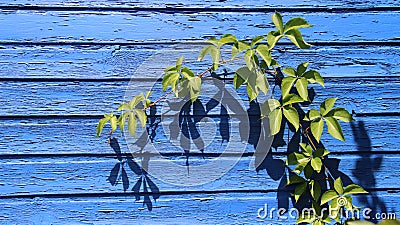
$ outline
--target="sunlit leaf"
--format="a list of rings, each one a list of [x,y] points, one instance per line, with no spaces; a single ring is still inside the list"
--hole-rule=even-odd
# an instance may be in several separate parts
[[[292,77],[287,77],[283,78],[281,86],[282,92],[282,96],[284,97],[288,95],[296,80],[296,78]]]
[[[321,138],[324,127],[324,122],[320,117],[312,122],[311,123],[310,127],[313,135],[319,144]]]
[[[128,125],[128,129],[131,136],[134,137],[136,132],[137,125],[137,121],[135,116],[131,111],[129,114]]]
[[[319,111],[314,109],[310,109],[306,114],[304,120],[307,121],[311,121],[315,119],[320,117],[321,116]]]
[[[310,47],[311,45],[304,41],[301,32],[297,29],[293,29],[286,32],[286,36],[298,47],[301,49],[306,49]]]
[[[283,113],[285,117],[294,127],[296,131],[299,129],[299,116],[297,110],[293,107],[287,106],[283,108]]]
[[[343,185],[342,181],[340,177],[338,177],[334,182],[334,188],[337,193],[340,194],[340,195],[344,193]]]
[[[358,185],[354,184],[351,184],[349,185],[348,186],[344,188],[344,193],[343,193],[344,195],[359,194],[364,194],[369,193],[363,189],[363,188]]]
[[[296,82],[296,88],[301,98],[303,98],[303,100],[308,100],[308,83],[307,79],[302,77],[303,78],[298,79]]]
[[[277,134],[280,130],[282,119],[282,110],[280,109],[276,109],[272,111],[269,116],[270,130],[272,136]]]
[[[105,125],[105,124],[111,119],[107,117],[100,119],[97,126],[96,131],[98,138],[102,132],[103,129]]]
[[[264,45],[258,45],[256,49],[256,51],[267,64],[269,66],[270,66],[272,61],[272,57],[268,46]]]
[[[322,166],[322,162],[320,158],[313,158],[311,161],[311,165],[316,172],[320,173]]]
[[[335,138],[342,141],[346,141],[345,140],[341,126],[337,120],[335,118],[331,117],[326,117],[325,120],[328,128],[328,132]]]
[[[280,33],[283,34],[284,32],[284,27],[282,17],[280,13],[279,12],[275,12],[271,17],[272,20],[275,25]]]
[[[295,18],[293,18],[286,22],[285,26],[284,27],[284,32],[286,32],[293,29],[305,28],[312,27],[312,25],[308,24],[308,23],[305,19],[297,17]]]
[[[325,116],[333,107],[337,99],[338,98],[329,98],[325,100],[325,101],[320,104],[320,111],[322,116]]]
[[[322,205],[332,200],[337,198],[338,197],[338,193],[337,195],[336,191],[332,190],[329,190],[327,191],[322,195],[321,200],[321,205]]]

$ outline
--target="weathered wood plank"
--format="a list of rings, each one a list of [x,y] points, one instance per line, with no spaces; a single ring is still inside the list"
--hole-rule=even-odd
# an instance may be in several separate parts
[[[85,224],[89,223],[102,224],[129,224],[133,222],[139,224],[200,224],[204,223],[211,224],[220,224],[222,220],[224,224],[275,224],[280,225],[293,224],[293,219],[278,219],[276,213],[279,207],[276,193],[240,193],[216,194],[164,196],[153,203],[153,211],[148,211],[141,201],[135,202],[133,197],[80,198],[67,198],[49,199],[45,198],[1,200],[1,222],[13,224],[49,223],[56,224]],[[354,197],[354,205],[369,206],[373,211],[370,217],[375,217],[377,212],[382,213],[396,213],[398,218],[400,196],[399,193],[388,193],[384,191],[372,192],[383,199],[374,200],[378,205],[365,204],[365,196]],[[268,217],[264,219],[257,218],[257,211],[264,206],[268,204],[268,211],[275,208],[272,218]],[[287,207],[291,208],[293,203],[288,203]],[[367,196],[369,200],[373,198]]]
[[[4,24],[0,28],[0,41],[36,42],[69,41],[88,41],[92,42],[113,41],[127,41],[131,42],[140,41],[163,41],[202,40],[207,37],[229,33],[237,35],[241,38],[246,38],[258,35],[265,35],[272,26],[269,13],[222,13],[218,14],[212,13],[172,14],[145,12],[136,13],[114,12],[97,12],[41,11],[11,11],[0,12],[0,21]],[[304,30],[304,36],[310,41],[348,42],[365,41],[388,41],[395,40],[400,37],[400,31],[391,29],[400,23],[400,14],[396,12],[383,12],[377,13],[369,12],[364,14],[350,13],[337,14],[333,13],[285,13],[286,18],[298,16],[305,17],[310,23],[316,25],[311,29]]]
[[[155,83],[151,82],[135,81],[128,85],[128,82],[9,82],[5,81],[0,83],[0,97],[3,103],[1,110],[0,115],[66,115],[70,114],[79,115],[100,115],[106,113],[111,109],[116,108],[124,98],[127,88],[129,88],[126,96],[130,96],[151,90],[155,92],[152,95],[154,100],[163,95],[160,82]],[[339,98],[337,104],[357,112],[400,112],[400,104],[397,104],[399,96],[400,83],[398,79],[383,80],[370,80],[350,79],[346,80],[332,79],[326,82],[325,89],[319,86],[315,85],[315,91],[318,95],[316,98],[316,103],[322,102],[326,98],[334,96]],[[218,88],[210,81],[203,81],[202,91],[210,97],[218,93]],[[243,99],[245,106],[248,98],[245,87],[238,89],[238,96]],[[234,93],[232,85],[227,85],[228,89]],[[207,104],[204,99],[202,104]],[[226,97],[228,100],[233,98]]]
[[[0,135],[3,141],[0,144],[0,154],[5,155],[19,155],[23,158],[25,154],[101,154],[114,153],[112,149],[106,144],[106,137],[103,136],[99,139],[95,137],[95,128],[98,120],[94,119],[41,119],[39,120],[0,120]],[[338,141],[328,136],[324,141],[326,148],[333,152],[355,152],[359,151],[366,152],[372,151],[375,152],[398,151],[399,147],[398,131],[400,127],[399,117],[367,117],[363,118],[357,118],[353,125],[343,123],[342,127],[346,137],[346,142]],[[155,142],[158,152],[167,153],[174,152],[181,152],[181,149],[172,148],[168,140],[164,135],[166,131],[160,125],[156,133]],[[206,149],[205,153],[219,153],[223,151],[225,147],[221,145],[222,138],[219,132],[212,136],[213,140],[212,144]],[[115,135],[119,140],[122,152],[130,152],[124,137],[119,137],[119,132]],[[237,127],[237,123],[231,123],[230,132],[231,137],[237,136],[239,131]],[[254,152],[253,145],[248,145],[246,152]],[[218,127],[219,118],[213,118]],[[278,151],[282,152],[287,149],[279,147]],[[128,143],[133,144],[134,140],[129,140]],[[109,129],[108,125],[105,130]],[[151,151],[147,147],[146,150]],[[231,139],[232,142],[236,141]]]
[[[236,0],[234,1],[204,1],[196,0],[190,1],[184,0],[178,1],[151,1],[145,0],[135,1],[115,0],[117,1],[97,0],[98,1],[90,0],[78,1],[72,0],[62,1],[48,0],[44,1],[36,0],[27,0],[9,1],[1,0],[0,5],[5,6],[13,5],[22,6],[30,6],[34,5],[39,6],[86,6],[117,7],[165,7],[172,8],[203,7],[207,8],[212,7],[222,7],[245,8],[260,8],[269,7],[273,8],[280,7],[286,8],[287,7],[320,7],[324,8],[329,7],[359,7],[363,8],[366,7],[389,6],[397,6],[397,2],[394,0],[387,0],[375,2],[368,1],[344,2],[339,0],[329,1],[320,0],[300,1],[299,0],[284,2],[278,0],[262,1],[251,0],[245,2]]]
[[[1,167],[0,188],[1,196],[30,194],[32,195],[39,194],[90,193],[123,192],[121,178],[116,186],[112,186],[107,179],[118,160],[114,159],[97,159],[81,157],[82,158],[52,158],[18,159],[2,159],[0,163]],[[202,171],[207,174],[199,176],[195,171],[197,166],[211,163],[215,158],[190,157],[189,161],[190,167],[185,167],[186,158],[183,156],[166,159],[152,158],[148,161],[149,174],[159,176],[150,178],[162,192],[181,191],[196,191],[243,190],[250,191],[265,190],[272,191],[277,190],[284,175],[285,169],[284,162],[285,156],[270,156],[266,162],[267,169],[256,173],[255,169],[250,168],[250,157],[236,158],[218,158],[218,167],[211,171]],[[332,155],[328,165],[332,165],[334,161],[340,160],[339,169],[331,169],[331,173],[335,176],[341,172],[348,176],[347,178],[342,177],[347,184],[350,179],[368,189],[384,189],[399,188],[397,184],[397,178],[400,174],[400,166],[397,162],[400,158],[399,154],[381,156],[383,155],[364,154],[362,155],[348,155],[338,156]],[[139,180],[138,175],[134,174],[125,163],[125,169],[130,181],[129,192]],[[199,184],[195,186],[175,186],[184,180],[180,177],[186,177],[192,184]],[[231,165],[235,165],[228,173],[222,173],[223,167]],[[210,177],[210,182],[203,184],[206,177]],[[165,162],[174,163],[172,167],[167,166]],[[221,178],[213,180],[214,175]],[[178,165],[183,168],[177,170]]]
[[[135,78],[147,77],[151,76],[159,77],[165,65],[173,65],[175,59],[181,55],[185,56],[185,62],[189,65],[196,60],[198,52],[202,46],[198,45],[183,45],[169,46],[165,45],[145,46],[112,46],[4,46],[0,51],[0,79],[27,78],[78,79]],[[382,46],[368,47],[362,46],[334,47],[313,47],[307,50],[297,50],[292,47],[281,46],[277,48],[286,49],[284,53],[275,52],[278,61],[284,66],[296,66],[302,62],[308,61],[312,62],[311,67],[320,71],[324,76],[335,77],[363,77],[368,76],[381,77],[400,76],[400,47],[388,47]],[[206,68],[210,64],[206,60],[205,63],[193,63],[194,69],[199,71]],[[228,65],[224,67],[230,72],[235,66]],[[142,63],[152,64],[142,69]],[[146,69],[147,73],[143,74]]]

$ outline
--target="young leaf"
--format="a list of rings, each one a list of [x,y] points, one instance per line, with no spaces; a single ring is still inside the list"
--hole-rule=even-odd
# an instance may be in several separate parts
[[[293,29],[286,32],[286,36],[299,48],[302,49],[306,49],[310,47],[311,45],[304,41],[301,32],[297,29]]]
[[[147,116],[144,110],[140,109],[136,109],[135,111],[137,116],[138,116],[140,122],[142,127],[145,127],[147,120]]]
[[[308,83],[307,79],[302,77],[303,78],[298,79],[296,82],[296,88],[301,98],[302,98],[307,101],[308,99]]]
[[[281,34],[285,33],[284,32],[283,22],[281,14],[279,12],[275,12],[271,17],[272,20],[275,25],[280,33]]]
[[[263,40],[264,40],[265,37],[263,36],[256,36],[256,37],[252,39],[251,46],[254,46]]]
[[[342,108],[335,108],[333,111],[332,109],[333,113],[333,118],[340,120],[342,120],[344,122],[351,122],[353,120],[352,116],[346,109]]]
[[[296,131],[299,129],[299,116],[297,110],[293,107],[287,106],[283,108],[283,113],[286,119],[295,127]]]
[[[282,119],[282,110],[280,109],[276,109],[272,111],[269,116],[270,128],[271,136],[276,135],[280,130]]]
[[[291,19],[285,24],[284,28],[284,32],[286,32],[293,29],[305,28],[312,27],[312,25],[308,24],[308,22],[302,18],[296,17]]]
[[[174,73],[169,73],[165,75],[162,79],[162,88],[164,92],[168,87],[170,85],[171,85],[171,89],[175,92],[177,89],[178,82],[180,77],[180,74],[176,72]]]
[[[337,120],[335,118],[331,117],[326,117],[325,120],[328,128],[328,132],[335,138],[342,141],[346,141],[345,140],[341,126]]]
[[[344,195],[359,194],[365,194],[369,192],[366,191],[361,187],[355,184],[351,184],[346,187],[345,188],[343,193]]]
[[[311,83],[317,83],[324,87],[324,81],[322,77],[319,72],[318,72],[314,70],[312,70],[305,72],[303,75],[303,77],[307,78],[307,80]]]
[[[303,99],[297,95],[293,94],[289,94],[283,97],[283,103],[282,105],[284,106],[295,103],[302,102],[303,102]]]
[[[292,77],[287,77],[283,78],[281,86],[282,91],[282,95],[283,97],[287,96],[290,92],[291,88],[292,88],[294,83],[296,80],[296,78]]]
[[[343,184],[340,177],[338,177],[334,182],[334,188],[337,193],[341,195],[344,193],[343,186]]]
[[[322,166],[322,162],[320,158],[313,158],[311,161],[311,165],[314,170],[318,173],[320,173]]]
[[[131,136],[134,137],[136,132],[137,122],[135,115],[131,112],[129,114],[128,125],[128,129]]]
[[[322,116],[325,116],[333,107],[337,99],[338,98],[329,98],[325,100],[325,101],[320,104],[320,111]]]
[[[218,42],[218,47],[220,47],[226,44],[235,42],[237,40],[235,36],[231,34],[225,34],[225,36],[224,34]]]
[[[329,190],[327,191],[322,195],[321,200],[321,205],[323,205],[328,202],[338,197],[339,197],[337,193],[335,193],[337,192],[333,190]]]
[[[102,132],[103,129],[105,125],[110,119],[109,117],[106,117],[99,120],[96,130],[97,136],[98,138]]]
[[[320,117],[321,116],[319,111],[314,109],[310,109],[306,114],[304,118],[305,121],[310,121],[315,120],[315,119]]]
[[[321,138],[324,127],[324,121],[320,118],[318,118],[312,122],[311,123],[310,128],[311,126],[311,131],[313,135],[319,144]]]
[[[122,132],[124,132],[124,128],[128,114],[128,112],[124,112],[126,113],[121,114],[118,119],[118,124],[121,131]]]
[[[179,71],[181,67],[183,62],[183,58],[185,57],[182,56],[178,58],[176,62],[176,67],[177,71]]]
[[[237,41],[233,44],[232,49],[232,59],[236,57],[236,56],[244,51],[249,49],[250,47],[251,46],[247,43],[243,41]]]
[[[266,45],[262,45],[262,44],[257,46],[256,51],[267,64],[268,68],[270,66],[272,61],[272,57],[269,49]]]
[[[210,45],[208,45],[204,47],[200,50],[198,58],[198,61],[202,61],[204,57],[208,54],[210,54],[211,51],[215,51],[216,47],[217,46]]]
[[[117,126],[117,117],[116,116],[112,116],[110,119],[110,123],[112,130],[112,132],[116,130]]]

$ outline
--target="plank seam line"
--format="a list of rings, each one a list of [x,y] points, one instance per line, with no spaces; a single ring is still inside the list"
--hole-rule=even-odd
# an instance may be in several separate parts
[[[117,158],[117,155],[114,153],[58,153],[60,154],[54,153],[51,154],[47,153],[32,153],[28,154],[0,154],[0,159],[15,159],[38,158],[55,158],[64,157],[75,158],[81,157],[92,158]],[[185,156],[194,157],[205,157],[209,158],[220,157],[223,153],[193,153],[185,154],[181,152],[169,152],[165,153],[158,153],[160,154],[152,153],[141,154],[129,153],[121,153],[120,156],[125,157],[160,157],[160,155],[163,157],[187,157]],[[351,151],[333,152],[329,155],[393,155],[400,155],[400,150],[398,151]],[[237,157],[239,156],[245,158],[254,156],[254,152],[247,152],[242,154],[236,153],[225,153],[223,157]],[[286,152],[274,152],[272,151],[267,153],[275,156],[284,156],[289,154]]]
[[[131,46],[140,46],[163,45],[175,45],[179,44],[186,45],[206,45],[207,43],[201,40],[185,41],[153,41],[139,40],[119,42],[109,41],[99,41],[95,42],[91,41],[54,41],[50,42],[46,41],[42,42],[38,41],[15,41],[1,40],[0,45],[28,46],[61,46],[65,45],[74,46],[106,46],[110,45]],[[370,41],[361,41],[357,42],[347,41],[338,41],[328,42],[324,41],[318,42],[307,42],[310,44],[316,46],[380,46],[400,46],[400,41],[393,39],[394,40]],[[293,45],[288,42],[284,42],[276,44],[280,46]]]
[[[29,5],[1,5],[0,10],[21,10],[28,11],[32,10],[51,11],[98,11],[109,12],[107,11],[116,12],[155,12],[172,14],[177,13],[190,13],[213,12],[227,12],[250,13],[272,13],[276,11],[283,12],[297,12],[320,13],[324,12],[329,13],[349,13],[372,12],[391,12],[400,11],[400,7],[396,6],[359,7],[278,7],[274,8],[268,7],[251,7],[247,8],[241,7],[123,7],[111,6],[107,7],[99,6],[71,6]]]
[[[122,197],[139,195],[143,196],[147,195],[151,195],[153,193],[145,192],[147,193],[142,192],[138,193],[130,192],[94,192],[92,193],[49,193],[27,194],[1,195],[0,194],[0,199],[13,199],[20,198],[24,199],[43,198],[61,198],[84,197]],[[209,190],[177,191],[162,191],[158,194],[165,196],[172,195],[170,196],[179,195],[208,194],[218,194],[241,193],[274,193],[282,191],[283,192],[289,192],[288,190],[268,189],[260,189],[256,190]],[[364,188],[369,192],[378,192],[382,191],[393,192],[400,192],[400,188],[396,187],[391,187],[389,188]]]

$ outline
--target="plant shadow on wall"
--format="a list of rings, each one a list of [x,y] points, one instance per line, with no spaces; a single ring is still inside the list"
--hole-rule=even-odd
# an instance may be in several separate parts
[[[244,66],[235,71],[229,81],[240,96],[243,91],[247,96],[248,107],[245,118],[239,119],[240,138],[245,140],[254,147],[255,167],[257,172],[265,170],[272,179],[279,182],[277,198],[279,207],[288,209],[290,202],[300,211],[305,208],[313,209],[307,215],[301,214],[296,223],[306,223],[318,225],[331,223],[346,224],[349,220],[342,215],[343,210],[351,211],[360,210],[353,203],[353,195],[358,194],[368,194],[363,188],[357,185],[339,169],[340,159],[332,158],[322,142],[321,136],[326,133],[341,141],[346,141],[340,123],[353,121],[352,115],[344,108],[334,107],[337,99],[329,98],[314,104],[315,93],[313,85],[325,86],[324,80],[318,72],[309,68],[309,62],[300,63],[296,68],[287,67],[283,68],[275,59],[274,54],[285,52],[276,50],[276,44],[282,39],[289,39],[298,49],[306,49],[311,46],[303,39],[300,29],[311,27],[303,18],[293,18],[284,23],[280,13],[274,13],[271,17],[276,29],[263,36],[258,36],[248,40],[239,40],[235,36],[228,34],[218,39],[214,38],[209,39],[206,46],[199,52],[199,62],[209,55],[212,60],[211,66],[202,72],[197,74],[184,65],[183,57],[178,58],[175,65],[166,68],[161,83],[164,94],[156,100],[150,100],[151,92],[134,96],[129,102],[123,102],[117,110],[119,115],[107,114],[98,122],[97,135],[101,134],[106,123],[111,124],[110,143],[117,155],[118,163],[112,170],[108,180],[115,186],[120,173],[124,190],[129,190],[129,180],[123,165],[127,164],[139,179],[132,188],[137,200],[143,185],[144,203],[151,210],[150,195],[155,201],[160,195],[160,191],[146,172],[150,157],[144,153],[145,146],[150,140],[154,145],[161,122],[156,112],[160,102],[166,102],[168,96],[173,95],[178,103],[171,101],[171,108],[178,108],[178,115],[171,124],[169,138],[181,140],[178,145],[186,158],[185,165],[188,169],[191,165],[189,157],[195,154],[194,148],[204,157],[207,153],[207,143],[198,128],[199,123],[219,106],[219,133],[220,143],[232,143],[232,126],[230,114],[240,114],[235,105],[224,104],[225,99],[236,99],[228,92],[224,91],[223,85],[215,84],[218,89],[210,100],[201,99],[202,85],[209,79],[217,77],[218,69],[223,65],[230,63]],[[130,158],[118,157],[120,150],[115,139],[111,136],[118,126],[123,133],[126,126],[130,135],[135,136],[139,122],[148,134],[139,136],[135,144],[141,149],[139,158],[141,163],[141,167]],[[287,158],[283,160],[269,153],[270,147],[266,144],[271,136],[275,137],[271,146]],[[269,77],[274,84],[272,99],[260,100],[269,93]],[[231,50],[230,59],[223,59],[224,48]],[[369,159],[359,159],[357,166],[363,167]],[[250,129],[249,133],[243,132],[246,122]],[[363,178],[355,176],[363,184],[369,184]],[[284,145],[287,150],[280,152]],[[245,59],[243,64],[236,62]],[[333,149],[339,153],[341,149]]]

